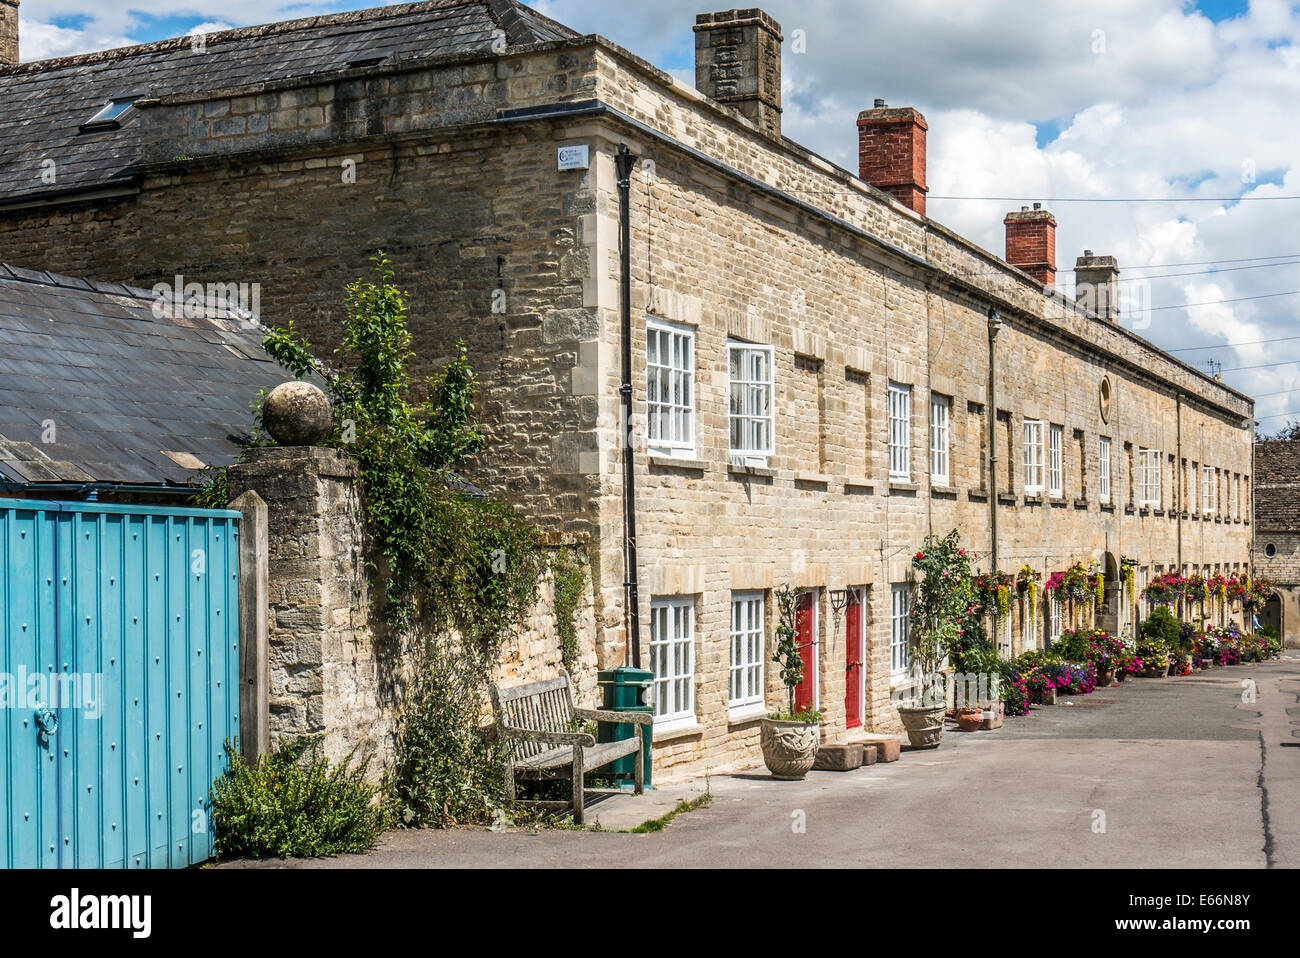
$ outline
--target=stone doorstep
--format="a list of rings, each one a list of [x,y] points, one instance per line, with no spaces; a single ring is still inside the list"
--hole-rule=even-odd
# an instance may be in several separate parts
[[[813,768],[817,770],[846,771],[858,768],[864,764],[863,755],[864,747],[862,743],[827,744],[818,748]]]
[[[875,762],[893,762],[898,760],[902,750],[902,741],[900,737],[881,734],[861,733],[854,736],[852,740],[854,744],[870,745],[875,746],[876,757]]]

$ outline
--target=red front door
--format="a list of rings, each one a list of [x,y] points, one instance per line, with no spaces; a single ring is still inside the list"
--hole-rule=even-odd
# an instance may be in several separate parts
[[[817,699],[817,654],[816,635],[817,631],[816,612],[813,601],[813,593],[804,593],[799,597],[796,618],[797,636],[804,668],[803,681],[795,688],[795,704],[796,710],[815,707]]]
[[[861,727],[863,720],[862,707],[863,639],[862,591],[854,590],[851,596],[858,601],[851,601],[846,612],[846,641],[845,700],[846,728]]]

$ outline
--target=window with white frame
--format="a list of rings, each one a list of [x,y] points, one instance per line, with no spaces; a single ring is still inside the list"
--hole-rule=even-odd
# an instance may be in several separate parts
[[[1037,624],[1036,616],[1029,614],[1029,597],[1027,594],[1023,608],[1023,650],[1037,649]],[[1031,583],[1030,588],[1035,590],[1036,594],[1041,594],[1041,590]]]
[[[1043,485],[1043,422],[1036,420],[1024,420],[1023,462],[1024,468],[1024,491],[1028,494],[1041,492]]]
[[[760,592],[741,592],[732,594],[731,609],[729,707],[732,712],[761,711],[765,703],[764,686],[764,595]]]
[[[1210,466],[1202,466],[1202,473],[1201,511],[1203,515],[1209,516],[1214,514],[1217,505],[1215,492],[1214,469]]]
[[[1238,485],[1237,476],[1233,475],[1228,478],[1229,494],[1228,518],[1236,519],[1239,518],[1238,507]]]
[[[773,347],[733,341],[728,341],[729,372],[729,412],[730,454],[745,463],[763,465],[773,452]]]
[[[1008,609],[1008,613],[996,618],[996,630],[998,651],[1003,657],[1010,658],[1012,654],[1012,617]]]
[[[1058,497],[1063,496],[1063,426],[1054,424],[1049,426],[1048,471],[1048,478],[1049,494]]]
[[[1048,639],[1049,643],[1054,643],[1060,639],[1063,632],[1063,608],[1064,604],[1057,596],[1058,590],[1052,590],[1048,604],[1049,632]]]
[[[653,704],[655,724],[686,723],[694,721],[694,647],[693,634],[695,603],[691,597],[654,598],[651,604],[650,669],[653,675]]]
[[[1109,437],[1101,437],[1099,441],[1099,493],[1100,501],[1104,504],[1109,504],[1111,500],[1111,441]]]
[[[950,397],[931,394],[930,408],[930,461],[931,483],[937,485],[948,485],[950,478],[949,461],[951,408],[952,402]]]
[[[889,478],[908,482],[910,478],[910,410],[911,386],[888,382],[888,418],[889,432],[888,441],[889,463]]]
[[[1138,484],[1139,502],[1139,507],[1148,507],[1159,508],[1161,501],[1161,473],[1160,452],[1156,450],[1144,449],[1139,448]]]
[[[647,433],[650,451],[666,455],[689,456],[694,455],[694,378],[695,366],[694,351],[695,333],[691,328],[649,319],[647,323]]]
[[[911,667],[912,657],[910,627],[911,599],[910,587],[906,584],[894,584],[891,589],[891,631],[890,658],[891,672],[896,675],[906,673]]]

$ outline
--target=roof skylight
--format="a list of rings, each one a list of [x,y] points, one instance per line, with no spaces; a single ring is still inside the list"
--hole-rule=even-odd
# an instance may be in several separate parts
[[[128,99],[114,99],[107,102],[92,116],[82,124],[81,129],[86,130],[115,129],[119,127],[119,120],[131,107],[133,101]]]

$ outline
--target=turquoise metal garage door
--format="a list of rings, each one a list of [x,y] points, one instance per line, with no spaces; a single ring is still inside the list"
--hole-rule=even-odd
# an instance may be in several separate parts
[[[212,835],[207,815],[209,787],[226,766],[224,741],[238,734],[238,513],[233,511],[0,499],[0,763],[0,864],[10,867],[180,867],[212,857]]]

